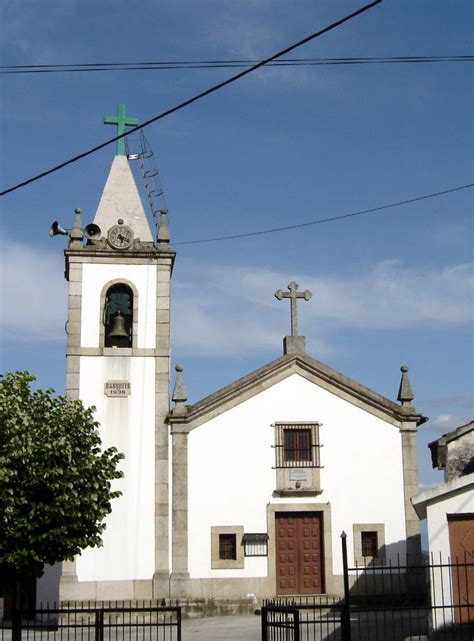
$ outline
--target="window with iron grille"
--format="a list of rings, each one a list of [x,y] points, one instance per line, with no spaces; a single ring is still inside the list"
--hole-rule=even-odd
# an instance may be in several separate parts
[[[362,557],[373,557],[377,556],[378,552],[378,537],[376,531],[361,531],[361,539]]]
[[[268,535],[265,533],[247,533],[243,535],[244,556],[248,557],[263,556],[268,556]]]
[[[319,423],[275,423],[276,431],[276,441],[275,445],[276,459],[275,468],[296,467],[321,467],[320,460]]]
[[[237,560],[236,534],[219,534],[219,560]]]

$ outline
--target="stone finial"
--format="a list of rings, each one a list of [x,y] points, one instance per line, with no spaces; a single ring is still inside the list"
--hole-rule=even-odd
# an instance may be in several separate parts
[[[414,398],[414,396],[408,377],[408,366],[401,366],[401,370],[402,374],[397,400],[401,402],[402,408],[413,409],[411,402]]]
[[[160,221],[158,227],[157,240],[159,245],[164,244],[169,244],[170,240],[170,236],[168,222],[168,209],[160,209]]]
[[[70,233],[70,237],[69,248],[83,248],[83,240],[84,236],[81,221],[81,209],[77,208],[76,207],[73,227]]]
[[[274,296],[279,300],[286,298],[290,299],[291,330],[291,336],[294,337],[298,336],[297,325],[297,299],[303,299],[308,302],[312,296],[312,292],[308,290],[301,292],[297,292],[299,285],[293,281],[288,285],[289,292],[285,292],[280,289],[275,292]]]
[[[183,367],[178,364],[175,367],[176,374],[177,372],[176,378],[172,399],[175,404],[173,410],[173,414],[184,414],[188,411],[184,403],[187,399],[187,394],[183,379]]]
[[[282,300],[286,298],[290,300],[291,331],[291,335],[284,337],[283,344],[283,350],[285,355],[295,353],[305,354],[305,337],[298,335],[297,324],[297,299],[303,299],[308,302],[312,296],[312,292],[308,290],[301,292],[297,292],[299,285],[293,281],[288,285],[289,292],[285,292],[280,289],[276,291],[274,295],[278,300]]]

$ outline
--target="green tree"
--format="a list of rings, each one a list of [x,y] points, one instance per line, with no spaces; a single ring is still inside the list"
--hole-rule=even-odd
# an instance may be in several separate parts
[[[84,548],[100,546],[106,515],[111,512],[111,501],[122,493],[111,489],[111,482],[123,476],[116,466],[123,457],[114,447],[102,451],[97,422],[93,418],[94,408],[85,408],[80,401],[74,401],[62,396],[53,396],[54,390],[33,390],[30,385],[36,378],[27,372],[15,372],[0,377],[0,563],[14,581],[25,575],[41,576],[43,565],[71,559]]]

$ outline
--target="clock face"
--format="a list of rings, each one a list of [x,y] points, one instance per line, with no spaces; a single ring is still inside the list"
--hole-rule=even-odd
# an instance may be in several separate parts
[[[133,239],[133,232],[129,227],[121,225],[115,225],[109,230],[108,239],[109,244],[113,247],[117,249],[127,249],[131,246]]]

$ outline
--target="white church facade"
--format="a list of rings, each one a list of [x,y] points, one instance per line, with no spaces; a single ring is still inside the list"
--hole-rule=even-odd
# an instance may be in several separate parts
[[[73,562],[64,562],[60,588],[61,601],[77,600],[245,597],[250,594],[262,597],[283,594],[337,594],[342,592],[341,531],[347,532],[349,564],[404,559],[420,551],[419,523],[410,500],[417,492],[416,431],[426,419],[415,410],[406,368],[403,368],[397,404],[306,355],[304,338],[296,334],[296,283],[277,297],[292,299],[292,335],[285,337],[282,356],[196,403],[187,406],[182,367],[178,366],[174,392],[170,394],[170,294],[175,255],[170,243],[166,210],[162,210],[156,237],[152,234],[125,154],[115,156],[92,226],[84,231],[78,209],[65,256],[69,284],[67,366],[67,394],[97,408],[96,415],[104,448],[113,445],[126,455],[121,467],[125,476],[114,483],[123,495],[113,502],[101,548],[84,550]]]
[[[172,579],[183,582],[179,592],[198,597],[226,595],[341,594],[343,586],[340,534],[346,531],[349,544],[349,563],[405,562],[408,556],[419,553],[419,522],[409,502],[417,487],[415,445],[416,425],[423,418],[415,414],[408,400],[400,407],[301,352],[288,350],[283,356],[195,404],[184,406],[179,379],[174,393],[175,407],[169,417],[172,442]],[[403,393],[409,387],[405,371],[402,380]]]

